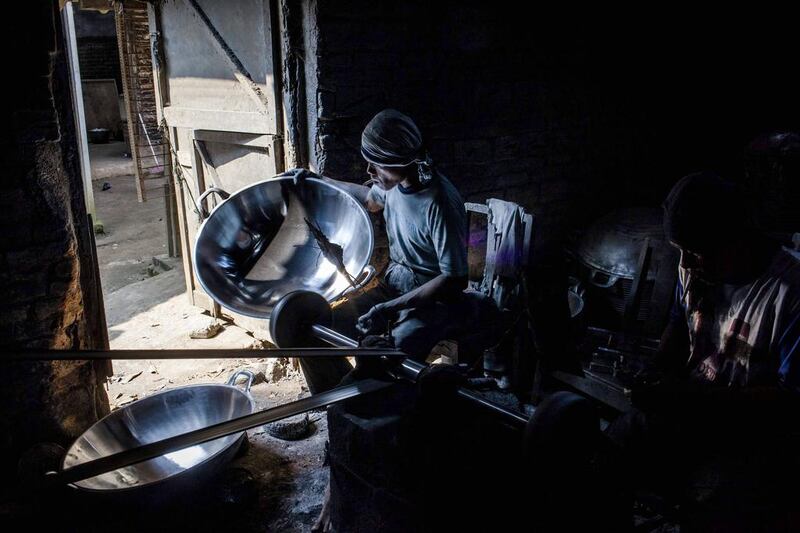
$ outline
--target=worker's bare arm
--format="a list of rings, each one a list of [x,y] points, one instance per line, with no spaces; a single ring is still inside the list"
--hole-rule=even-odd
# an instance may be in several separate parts
[[[373,330],[376,324],[384,323],[398,312],[404,309],[423,306],[438,301],[451,301],[461,294],[467,286],[467,276],[450,276],[441,274],[422,285],[392,300],[375,305],[369,312],[359,318],[357,326],[362,332],[368,332]]]
[[[439,301],[451,301],[457,297],[467,286],[467,280],[466,276],[450,276],[444,274],[443,273],[418,287],[394,299],[384,303],[384,311],[391,313],[395,313],[403,309],[422,306]]]
[[[382,206],[371,199],[368,195],[370,188],[361,184],[353,183],[322,176],[323,180],[336,186],[352,195],[371,212],[376,212],[381,210]]]
[[[325,176],[320,175],[306,169],[300,168],[296,168],[287,171],[280,176],[289,176],[293,177],[295,184],[299,185],[307,178],[311,177],[323,180],[352,195],[371,212],[375,212],[382,209],[382,205],[375,202],[369,197],[369,187],[355,183],[338,180]]]

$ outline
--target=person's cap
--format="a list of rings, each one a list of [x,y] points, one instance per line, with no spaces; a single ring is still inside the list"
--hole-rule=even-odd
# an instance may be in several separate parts
[[[701,172],[688,175],[677,182],[668,195],[663,204],[664,214],[664,231],[667,239],[680,246],[696,252],[701,252],[728,242],[732,242],[744,232],[749,231],[752,227],[748,205],[745,194],[739,186],[712,173]]]

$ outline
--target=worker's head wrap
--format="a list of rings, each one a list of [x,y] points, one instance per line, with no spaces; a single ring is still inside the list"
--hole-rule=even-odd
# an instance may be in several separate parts
[[[421,133],[411,118],[393,109],[387,109],[378,113],[367,125],[362,133],[361,152],[365,160],[377,166],[386,167],[405,167],[416,163],[420,183],[424,184],[433,178],[433,162],[423,144]]]
[[[747,201],[745,195],[740,187],[712,173],[695,173],[684,177],[675,185],[663,203],[664,215],[664,229],[666,238],[676,244],[693,252],[706,252],[720,246],[734,242],[753,228]]]

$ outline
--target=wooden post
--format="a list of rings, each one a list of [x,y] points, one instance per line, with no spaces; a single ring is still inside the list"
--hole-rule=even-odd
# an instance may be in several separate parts
[[[146,199],[146,192],[143,182],[143,172],[139,158],[138,135],[136,131],[138,124],[132,101],[133,95],[130,94],[131,80],[129,53],[129,38],[124,21],[124,8],[122,2],[116,2],[114,7],[116,28],[123,91],[131,149],[131,154],[134,164],[138,201],[143,203]]]

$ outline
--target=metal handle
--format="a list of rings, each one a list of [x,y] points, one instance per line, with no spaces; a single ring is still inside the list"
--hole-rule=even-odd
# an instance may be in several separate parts
[[[239,376],[245,375],[247,379],[244,390],[245,393],[249,393],[253,382],[255,378],[255,374],[248,370],[239,370],[231,375],[227,382],[227,385],[232,386],[236,386],[236,382]]]
[[[361,289],[369,283],[374,278],[376,274],[376,270],[373,266],[369,264],[365,266],[354,285],[345,290],[342,294],[342,296]]]
[[[213,193],[219,195],[222,200],[228,199],[231,195],[226,191],[217,187],[210,187],[203,192],[196,200],[196,207],[202,219],[208,218],[210,212],[204,207],[203,203],[206,198]]]
[[[568,282],[569,280],[568,286],[568,290],[572,292],[582,298],[584,297],[586,290],[582,283],[578,278],[569,275]]]

